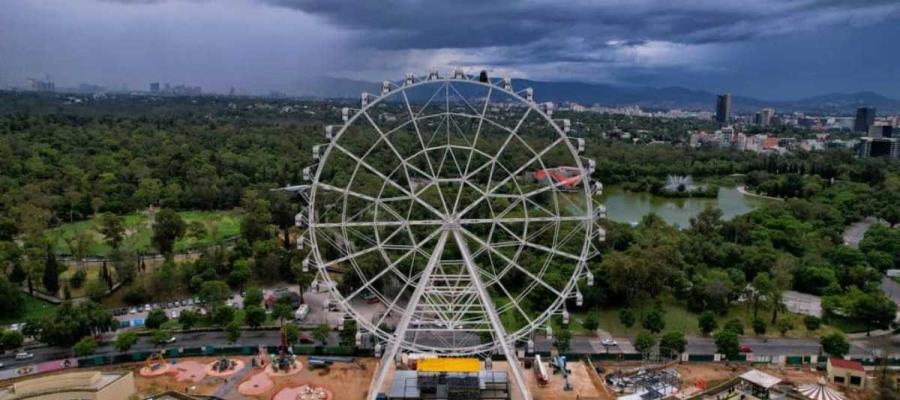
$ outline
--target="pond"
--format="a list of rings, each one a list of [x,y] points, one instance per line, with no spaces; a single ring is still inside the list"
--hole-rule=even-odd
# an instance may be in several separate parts
[[[644,192],[633,192],[627,191],[616,185],[605,186],[601,202],[607,207],[607,218],[613,221],[624,223],[635,224],[641,220],[643,216],[652,212],[658,215],[668,223],[679,228],[686,228],[690,226],[690,218],[694,217],[710,205],[718,207],[723,213],[723,218],[727,220],[739,215],[744,214],[773,201],[773,200],[741,194],[736,187],[720,187],[717,198],[672,198],[657,196]]]

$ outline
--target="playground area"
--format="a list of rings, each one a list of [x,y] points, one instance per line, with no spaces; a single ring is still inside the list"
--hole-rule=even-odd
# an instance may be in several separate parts
[[[287,373],[273,373],[271,365],[259,366],[258,357],[238,356],[224,359],[217,357],[192,357],[188,359],[168,360],[164,361],[154,360],[133,366],[138,393],[143,397],[150,396],[170,390],[203,396],[216,396],[229,400],[262,399],[299,399],[308,400],[363,399],[373,375],[376,360],[369,358],[358,358],[351,362],[336,362],[324,367],[310,368],[307,357],[299,356],[295,358],[297,366]]]

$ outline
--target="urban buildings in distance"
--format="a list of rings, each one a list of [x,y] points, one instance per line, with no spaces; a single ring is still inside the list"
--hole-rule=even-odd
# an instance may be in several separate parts
[[[151,82],[149,86],[149,90],[151,94],[153,94],[183,96],[198,96],[202,94],[202,88],[199,86],[191,86],[180,84],[176,86],[172,86],[168,83],[166,83],[161,87],[159,82]]]

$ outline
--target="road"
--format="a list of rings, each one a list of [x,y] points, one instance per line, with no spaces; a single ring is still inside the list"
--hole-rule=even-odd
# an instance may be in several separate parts
[[[141,336],[138,342],[129,351],[134,352],[151,351],[163,348],[167,349],[183,347],[188,348],[198,348],[204,346],[224,347],[229,346],[276,346],[280,344],[280,333],[276,330],[262,330],[260,331],[244,331],[236,344],[232,344],[227,340],[225,332],[221,331],[187,333],[176,335],[177,341],[164,347],[160,347],[152,343],[149,336]],[[34,354],[34,358],[27,360],[14,360],[14,353],[10,353],[4,356],[0,356],[0,360],[4,365],[3,369],[12,368],[53,360],[71,357],[72,353],[68,347],[41,347],[28,351]],[[121,353],[114,348],[112,344],[108,343],[98,347],[95,354],[100,355],[108,355]],[[328,340],[328,345],[336,345],[340,340],[338,332],[332,332]]]
[[[872,225],[878,223],[885,223],[873,217],[868,217],[861,221],[854,223],[847,227],[843,233],[843,240],[846,245],[853,248],[857,248],[862,239],[864,238],[865,234]]]

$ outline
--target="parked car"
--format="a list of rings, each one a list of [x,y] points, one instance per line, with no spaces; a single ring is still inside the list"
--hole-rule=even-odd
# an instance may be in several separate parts
[[[35,356],[34,355],[33,353],[24,352],[20,352],[16,354],[15,359],[18,360],[26,360],[31,359]]]
[[[609,338],[605,338],[601,341],[602,345],[609,347],[617,346],[618,345],[617,341],[610,337]]]
[[[748,345],[744,344],[743,344],[741,345],[740,346],[740,352],[743,353],[751,353],[752,351],[752,350]]]
[[[176,342],[177,339],[176,336],[173,336],[166,340],[167,345],[168,344],[170,344]]]

